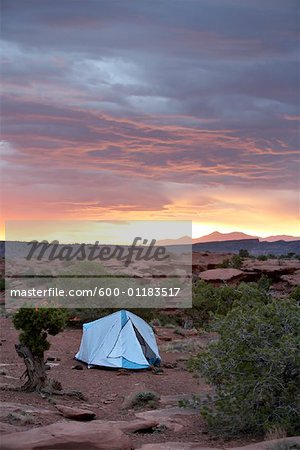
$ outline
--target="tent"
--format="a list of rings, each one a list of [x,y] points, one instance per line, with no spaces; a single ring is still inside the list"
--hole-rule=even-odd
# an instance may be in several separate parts
[[[148,368],[151,365],[157,365],[161,362],[153,330],[145,321],[136,315],[126,310],[122,310],[89,323],[83,324],[83,334],[79,351],[75,356],[75,358],[86,363],[90,366],[103,366],[115,368],[140,369]]]

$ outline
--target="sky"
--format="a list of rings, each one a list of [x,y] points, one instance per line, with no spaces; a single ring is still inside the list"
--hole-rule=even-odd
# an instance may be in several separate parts
[[[260,236],[279,234],[299,235],[299,31],[298,26],[299,2],[295,0],[68,0],[1,0],[2,81],[1,94],[2,131],[1,154],[2,194],[1,201],[2,231],[6,220],[54,221],[103,220],[192,220],[194,237],[218,230],[222,232],[241,231]]]

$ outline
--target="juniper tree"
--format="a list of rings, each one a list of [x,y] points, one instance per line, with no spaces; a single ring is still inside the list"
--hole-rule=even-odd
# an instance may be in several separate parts
[[[214,397],[202,406],[202,413],[211,428],[231,435],[241,432],[257,434],[263,434],[275,427],[283,428],[288,434],[296,434],[300,431],[300,308],[295,300],[272,300],[265,304],[259,299],[253,298],[247,303],[242,302],[231,310],[227,315],[216,322],[215,328],[219,333],[219,339],[210,346],[190,363],[190,367],[200,373],[215,389]]]
[[[29,391],[40,391],[47,386],[48,382],[45,367],[44,356],[44,352],[50,348],[50,344],[47,339],[48,335],[56,335],[64,329],[66,318],[66,314],[63,309],[53,308],[28,308],[24,307],[19,309],[13,318],[13,323],[16,329],[21,331],[19,338],[19,344],[15,346],[19,356],[23,358],[26,366],[25,373],[28,379],[22,387],[22,390]]]

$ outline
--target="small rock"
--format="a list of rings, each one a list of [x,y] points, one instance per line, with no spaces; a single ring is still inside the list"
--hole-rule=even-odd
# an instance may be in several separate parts
[[[21,413],[13,412],[9,414],[8,413],[7,419],[10,424],[18,423],[21,425],[33,424],[34,422],[34,418],[30,415],[22,411]]]
[[[1,342],[6,342],[6,339],[1,339]]]
[[[50,365],[46,364],[44,366],[45,370],[50,370],[51,369]]]
[[[197,329],[193,328],[191,329],[181,329],[175,330],[175,332],[174,333],[182,336],[185,337],[193,336],[197,336],[199,334]]]
[[[72,369],[79,370],[83,370],[84,369],[82,365],[78,364],[77,364],[73,366],[72,365]]]
[[[56,358],[56,361],[61,361],[61,358]]]
[[[174,363],[169,363],[167,362],[163,364],[163,367],[169,369],[173,369],[177,367],[177,363],[176,362]]]
[[[187,356],[183,356],[181,357],[176,359],[177,362],[185,362],[189,360],[189,357]]]
[[[55,361],[55,357],[47,357],[47,361],[49,361],[52,362],[50,361],[54,362]]]
[[[159,433],[167,431],[167,427],[163,424],[160,424],[153,428],[154,432],[155,433]]]
[[[129,375],[132,373],[126,369],[119,369],[117,373],[117,376]]]
[[[70,419],[82,421],[87,421],[91,420],[95,418],[96,414],[92,411],[79,408],[70,407],[62,405],[56,405],[57,410],[65,417]]]
[[[0,375],[6,375],[6,372],[4,371],[0,371]]]
[[[164,370],[162,368],[158,367],[154,367],[153,370],[153,374],[158,375],[160,375],[164,373]]]

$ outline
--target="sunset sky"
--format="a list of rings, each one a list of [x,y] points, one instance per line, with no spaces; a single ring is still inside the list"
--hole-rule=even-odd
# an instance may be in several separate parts
[[[277,234],[299,235],[299,86],[298,27],[299,1],[293,0],[1,0],[2,78],[2,132],[1,153],[3,230],[4,220],[193,220],[193,236],[199,236],[217,230],[224,232],[236,230],[262,236]]]

